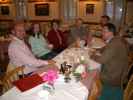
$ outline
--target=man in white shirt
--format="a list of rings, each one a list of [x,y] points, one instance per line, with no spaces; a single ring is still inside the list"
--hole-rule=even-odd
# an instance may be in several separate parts
[[[35,57],[30,50],[24,41],[24,39],[26,35],[25,28],[24,29],[24,24],[22,23],[16,23],[13,28],[12,31],[12,40],[9,46],[8,51],[10,61],[7,71],[11,70],[16,67],[21,66],[25,66],[24,73],[27,74],[37,70],[40,66],[43,66],[48,64],[49,63],[54,63],[50,61],[50,62],[42,60],[36,59]]]

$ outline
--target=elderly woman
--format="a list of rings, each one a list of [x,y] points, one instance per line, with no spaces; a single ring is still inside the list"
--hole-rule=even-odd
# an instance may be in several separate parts
[[[53,45],[52,44],[48,44],[48,43],[43,36],[40,30],[40,25],[37,23],[31,25],[31,29],[29,39],[29,43],[31,47],[33,54],[37,57],[41,59],[48,60],[48,59],[52,59],[55,55],[54,51],[53,53],[52,51]]]
[[[59,28],[59,21],[55,20],[54,19],[51,23],[51,29],[48,33],[47,38],[49,42],[53,45],[53,50],[57,53],[61,52],[63,50],[67,47],[67,43],[66,38],[63,33]]]

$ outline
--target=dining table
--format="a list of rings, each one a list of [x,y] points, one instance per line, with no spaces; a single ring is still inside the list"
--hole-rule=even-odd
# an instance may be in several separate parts
[[[83,58],[86,63],[88,68],[88,71],[86,77],[78,81],[72,76],[70,82],[65,82],[64,79],[64,75],[59,73],[59,78],[55,81],[54,86],[53,92],[51,93],[47,92],[43,87],[45,84],[45,82],[29,90],[22,92],[15,86],[9,90],[0,97],[0,100],[38,100],[88,100],[88,95],[89,97],[92,88],[95,83],[97,76],[100,71],[101,67],[101,65],[90,58],[91,49],[87,47],[82,48],[78,48],[72,47],[66,49],[55,57],[55,58],[52,59],[57,63],[51,65],[47,65],[43,67],[41,67],[34,73],[38,73],[40,76],[48,70],[53,69],[58,70],[61,68],[61,64],[65,62],[73,67],[76,67],[75,63],[79,62],[79,59]]]

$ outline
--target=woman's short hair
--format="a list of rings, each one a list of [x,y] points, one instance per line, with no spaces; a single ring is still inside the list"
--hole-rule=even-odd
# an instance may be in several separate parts
[[[53,19],[50,24],[51,24],[51,27],[53,27],[53,23],[56,23],[58,26],[60,23],[60,21],[56,19]]]

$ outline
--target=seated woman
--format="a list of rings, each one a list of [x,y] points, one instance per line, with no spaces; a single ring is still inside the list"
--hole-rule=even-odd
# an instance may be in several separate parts
[[[33,54],[37,57],[41,59],[47,60],[52,59],[55,55],[55,53],[51,51],[53,47],[53,45],[52,44],[48,44],[47,41],[46,41],[41,33],[40,29],[40,25],[37,23],[33,24],[32,23],[31,27],[29,39],[29,41],[28,41],[31,47]]]
[[[55,51],[57,53],[61,52],[63,50],[67,47],[67,43],[66,38],[63,33],[63,32],[59,30],[59,22],[57,20],[53,20],[51,23],[51,27],[52,27],[50,31],[48,33],[47,38],[50,43],[53,44],[53,51]]]

